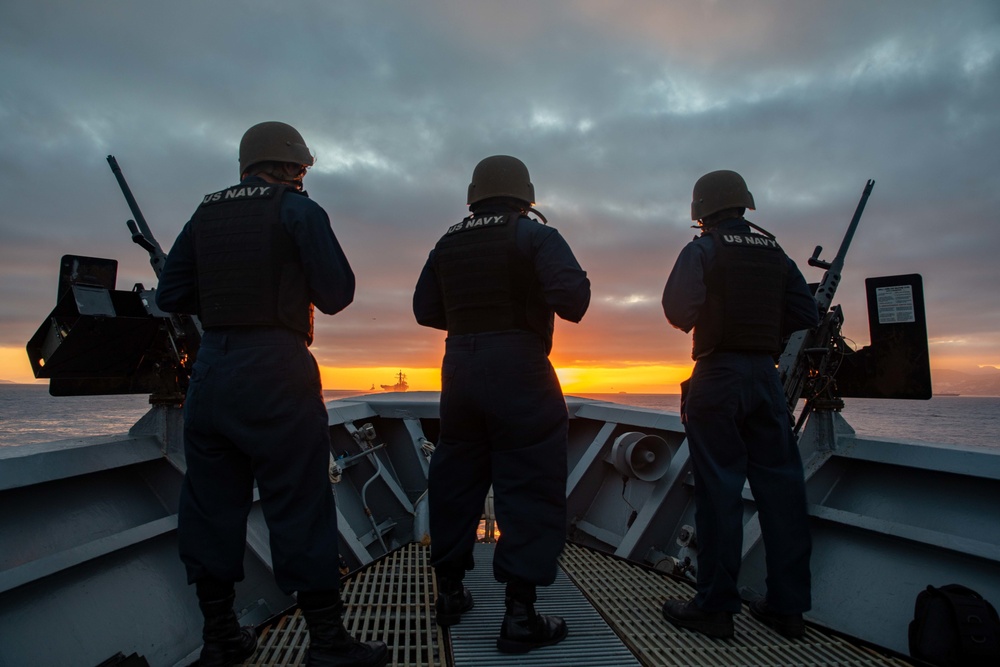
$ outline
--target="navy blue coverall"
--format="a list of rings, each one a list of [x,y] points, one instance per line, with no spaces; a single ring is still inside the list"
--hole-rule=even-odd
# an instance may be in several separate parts
[[[460,580],[473,565],[473,547],[486,496],[492,483],[499,536],[493,564],[495,578],[501,582],[544,586],[554,582],[558,560],[565,543],[568,412],[559,382],[547,356],[551,341],[531,330],[509,330],[448,335],[443,363],[440,411],[440,437],[430,464],[428,483],[432,565],[439,574]],[[522,215],[516,222],[516,251],[529,260],[549,318],[552,312],[571,322],[580,322],[590,302],[590,283],[563,237],[554,229]],[[445,330],[449,329],[443,294],[432,251],[417,281],[412,309],[419,324]]]
[[[268,528],[276,584],[285,592],[330,592],[339,590],[338,535],[335,506],[328,476],[330,446],[328,420],[323,400],[320,376],[305,334],[285,327],[234,326],[205,329],[184,406],[186,472],[179,502],[178,535],[180,552],[191,584],[206,578],[228,583],[242,580],[247,521],[255,478]],[[304,194],[286,190],[280,208],[281,221],[296,245],[307,282],[309,300],[322,312],[333,315],[353,302],[355,276],[322,208]],[[198,313],[198,266],[191,221],[182,230],[168,255],[156,294],[157,305],[166,312]],[[259,177],[247,177],[242,184],[265,184]]]
[[[697,358],[682,407],[695,481],[696,525],[699,548],[695,605],[706,612],[739,612],[742,603],[736,586],[742,552],[743,486],[748,479],[759,515],[766,556],[768,606],[781,614],[797,614],[811,609],[810,557],[811,542],[808,528],[803,468],[773,355],[767,353],[717,349]],[[707,296],[706,278],[715,264],[717,252],[711,237],[704,235],[690,242],[681,252],[665,286],[662,302],[664,312],[671,325],[686,332],[697,327]],[[784,297],[783,334],[818,325],[818,307],[800,271],[787,255],[788,273]],[[750,233],[750,228],[742,218],[723,221],[715,230]]]

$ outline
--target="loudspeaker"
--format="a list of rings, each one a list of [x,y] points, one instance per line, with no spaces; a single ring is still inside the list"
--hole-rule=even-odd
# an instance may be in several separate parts
[[[644,481],[657,481],[665,474],[670,465],[674,452],[670,446],[663,438],[653,435],[648,435],[638,432],[629,432],[621,435],[615,440],[612,450],[612,461],[615,467],[621,474]]]

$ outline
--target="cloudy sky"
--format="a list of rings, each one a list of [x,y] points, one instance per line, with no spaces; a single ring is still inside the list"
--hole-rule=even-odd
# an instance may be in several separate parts
[[[115,154],[158,240],[167,249],[203,195],[237,181],[237,146],[244,130],[265,119],[296,125],[318,158],[305,183],[312,197],[326,208],[359,279],[355,303],[337,317],[319,319],[315,346],[328,389],[392,382],[391,373],[403,369],[413,388],[436,389],[443,333],[415,325],[410,308],[412,289],[427,253],[442,232],[466,213],[465,194],[473,166],[486,155],[513,154],[527,163],[536,189],[537,207],[566,238],[593,282],[593,305],[581,324],[558,323],[553,358],[568,391],[671,391],[690,367],[690,337],[668,327],[658,301],[677,252],[694,234],[688,217],[692,184],[704,172],[726,168],[743,173],[758,204],[748,218],[773,232],[811,282],[822,274],[805,263],[817,244],[832,259],[868,178],[877,182],[850,252],[837,300],[846,310],[845,334],[861,346],[868,340],[864,277],[912,273],[923,275],[933,367],[963,370],[1000,363],[1000,11],[997,1],[768,1],[603,2],[598,0],[362,2],[175,2],[3,0],[0,14],[0,379],[31,380],[24,345],[54,305],[59,258],[67,253],[119,259],[119,289],[156,283],[144,251],[131,243],[124,223],[131,215],[104,158]]]

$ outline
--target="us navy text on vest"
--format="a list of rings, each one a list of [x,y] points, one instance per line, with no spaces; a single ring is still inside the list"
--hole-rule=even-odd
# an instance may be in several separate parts
[[[727,245],[743,245],[779,249],[780,248],[775,239],[769,238],[758,234],[720,233],[722,242]]]
[[[479,217],[467,218],[453,225],[447,230],[446,235],[450,235],[456,233],[473,229],[503,225],[507,224],[509,217],[507,214],[495,214]]]
[[[262,186],[242,186],[237,186],[213,193],[205,195],[202,202],[202,205],[223,201],[232,201],[261,198],[267,198],[273,195],[275,189],[272,185]]]

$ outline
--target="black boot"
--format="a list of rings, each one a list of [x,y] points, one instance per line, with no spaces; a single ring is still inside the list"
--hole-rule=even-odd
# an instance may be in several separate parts
[[[199,605],[204,616],[203,637],[203,646],[197,666],[202,667],[227,667],[243,662],[255,653],[257,648],[257,633],[252,627],[239,625],[233,609],[235,594],[231,594],[227,597],[219,600],[199,600]]]
[[[751,601],[749,608],[751,615],[774,629],[785,637],[794,639],[801,638],[805,635],[805,623],[801,613],[789,614],[783,614],[776,611],[763,599]]]
[[[553,645],[563,640],[568,634],[566,623],[561,617],[536,614],[533,603],[516,600],[508,595],[505,599],[506,612],[502,624],[497,646],[498,650],[504,653],[524,653],[540,647]]]
[[[437,580],[439,588],[439,592],[435,603],[436,621],[439,626],[448,627],[460,622],[462,614],[473,608],[474,604],[472,595],[468,588],[463,585],[462,579],[444,575],[438,575]]]
[[[693,600],[668,599],[663,603],[662,610],[663,617],[676,626],[696,631],[711,637],[727,639],[734,637],[734,630],[733,613],[724,611],[705,611],[696,606]]]
[[[368,642],[361,642],[349,635],[341,620],[342,603],[339,602],[331,606],[318,609],[301,608],[310,634],[310,644],[307,654],[307,667],[383,667],[388,659],[386,643],[376,641]]]

